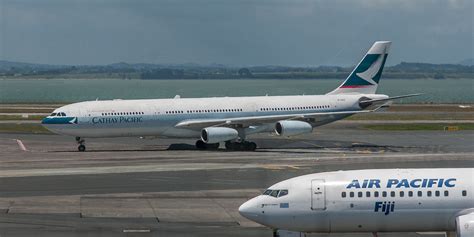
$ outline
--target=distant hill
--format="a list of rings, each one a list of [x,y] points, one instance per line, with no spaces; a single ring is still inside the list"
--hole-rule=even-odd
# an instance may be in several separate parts
[[[387,71],[411,72],[464,72],[468,73],[470,72],[474,72],[472,66],[468,66],[457,64],[434,64],[426,63],[406,62],[401,62],[401,63],[394,66],[388,67],[387,66]]]
[[[130,63],[122,62],[105,65],[53,65],[28,63],[5,61],[0,60],[0,77],[7,78],[97,78],[134,79],[232,79],[247,78],[270,79],[300,79],[304,78],[311,79],[345,78],[354,67],[327,66],[307,67],[302,67],[280,66],[276,65],[241,67],[229,66],[215,63],[208,65],[201,65],[193,63],[175,64]],[[385,68],[384,73],[384,78],[403,79],[408,79],[431,78],[437,79],[462,78],[470,78],[474,79],[474,72],[473,59],[463,60],[463,64],[434,64],[414,62],[402,62],[399,64]]]

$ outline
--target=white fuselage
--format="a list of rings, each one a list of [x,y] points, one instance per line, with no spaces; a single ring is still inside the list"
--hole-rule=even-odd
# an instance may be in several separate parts
[[[178,128],[174,125],[184,121],[196,119],[215,119],[292,114],[318,112],[349,111],[362,110],[358,103],[360,98],[381,99],[388,97],[384,95],[373,94],[367,95],[361,94],[355,95],[345,94],[343,95],[288,96],[233,97],[203,98],[185,98],[167,99],[88,101],[67,105],[55,110],[54,113],[65,114],[61,117],[50,116],[43,120],[43,125],[55,133],[80,137],[104,137],[137,136],[191,137],[200,137],[200,129],[194,128]],[[332,115],[321,119],[309,121],[312,126],[318,126],[349,116],[347,115]],[[261,123],[247,130],[247,134],[273,130],[274,123]]]
[[[247,218],[275,229],[279,229],[302,232],[399,232],[418,231],[456,231],[455,221],[458,216],[474,212],[474,169],[470,168],[460,169],[399,169],[340,171],[306,175],[290,179],[271,186],[268,190],[284,190],[285,195],[276,198],[267,191],[266,195],[261,195],[250,200],[242,205],[239,210],[241,214]]]

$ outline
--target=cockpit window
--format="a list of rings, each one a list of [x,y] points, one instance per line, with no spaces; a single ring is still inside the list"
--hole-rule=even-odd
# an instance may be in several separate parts
[[[279,193],[278,197],[280,197],[284,196],[288,194],[288,190],[281,190]]]
[[[277,197],[278,197],[279,190],[273,190],[270,195],[270,196]]]
[[[56,112],[58,113],[55,112],[53,113],[52,113],[48,116],[53,117],[57,116],[60,117],[66,117],[66,114],[63,112]]]
[[[281,197],[287,195],[288,195],[288,190],[284,189],[286,190],[274,190],[268,189],[264,191],[262,195],[265,195],[275,197]]]

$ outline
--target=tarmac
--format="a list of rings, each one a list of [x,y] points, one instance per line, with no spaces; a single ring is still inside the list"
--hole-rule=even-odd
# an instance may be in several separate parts
[[[200,151],[193,149],[194,140],[124,138],[102,139],[86,139],[87,152],[77,152],[74,138],[55,135],[0,133],[0,236],[224,236],[272,236],[271,230],[245,219],[238,214],[238,206],[271,185],[285,179],[309,173],[339,170],[383,168],[474,167],[474,131],[378,131],[354,129],[341,123],[331,125],[318,128],[311,134],[291,139],[263,134],[249,138],[260,146],[255,152],[229,152],[222,149],[214,151]],[[366,233],[348,233],[344,234],[312,234],[307,236],[344,236],[368,237],[373,235]],[[420,236],[416,233],[379,233],[380,237],[408,236]],[[424,236],[430,237],[444,235],[433,233]]]

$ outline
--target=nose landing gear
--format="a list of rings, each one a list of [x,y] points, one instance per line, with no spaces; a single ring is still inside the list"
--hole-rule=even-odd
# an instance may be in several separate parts
[[[86,149],[86,147],[84,143],[85,143],[85,140],[80,137],[76,137],[76,142],[79,144],[78,149],[79,152],[84,152]]]

